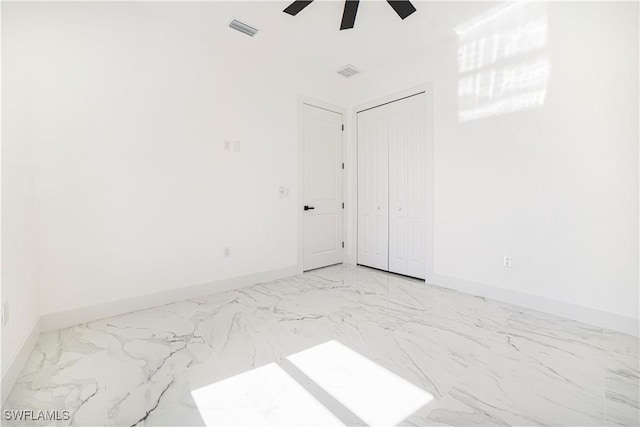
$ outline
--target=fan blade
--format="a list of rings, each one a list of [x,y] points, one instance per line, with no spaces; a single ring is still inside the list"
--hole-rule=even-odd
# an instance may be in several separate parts
[[[297,16],[296,15],[310,4],[311,4],[313,0],[305,1],[299,0],[297,0],[292,3],[286,8],[282,11],[293,16]]]
[[[400,17],[403,20],[409,16],[413,13],[416,12],[416,8],[412,4],[410,1],[386,0],[389,4]]]
[[[359,4],[359,0],[346,0],[345,3],[342,19],[341,23],[340,30],[349,29],[353,28],[355,22],[357,11]]]

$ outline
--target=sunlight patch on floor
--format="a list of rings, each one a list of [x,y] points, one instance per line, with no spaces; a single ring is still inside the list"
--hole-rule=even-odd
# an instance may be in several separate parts
[[[339,420],[281,368],[274,363],[267,365],[192,391],[192,395],[206,426],[328,426],[344,426]]]
[[[330,341],[288,357],[291,362],[321,387],[361,419],[371,426],[389,426],[396,425],[426,404],[434,397],[430,394],[340,343],[336,341]]]
[[[398,424],[433,399],[432,395],[333,339],[285,358],[307,377],[303,380],[294,378],[275,362],[192,391],[192,395],[206,426],[344,426],[337,414],[341,409],[328,406],[342,406],[370,426],[392,426]],[[338,402],[324,406],[309,390],[314,391],[314,387],[304,386],[305,382],[313,382],[316,386],[314,394],[322,394],[319,390],[326,393]]]

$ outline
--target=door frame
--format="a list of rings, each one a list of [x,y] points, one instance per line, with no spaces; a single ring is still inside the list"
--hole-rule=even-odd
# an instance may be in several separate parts
[[[347,109],[330,103],[306,96],[298,95],[298,142],[297,146],[298,150],[298,185],[296,205],[297,213],[298,246],[297,263],[297,273],[302,275],[304,266],[304,217],[302,207],[304,203],[304,104],[336,113],[341,115],[345,129],[342,140],[343,162],[345,161],[347,142],[346,134],[347,128]],[[344,210],[343,208],[342,213],[343,242],[345,240],[346,232],[346,224]],[[345,173],[343,172],[342,182],[343,202],[345,198]],[[345,252],[343,249],[342,254],[342,262],[344,262]]]
[[[358,238],[358,207],[357,203],[358,197],[358,173],[357,169],[358,149],[357,114],[362,111],[373,108],[408,97],[422,93],[425,93],[425,115],[427,154],[426,164],[427,170],[426,200],[427,204],[426,216],[427,220],[426,229],[426,251],[425,278],[428,282],[433,276],[434,238],[434,151],[433,84],[429,82],[411,88],[393,93],[353,107],[351,114],[350,139],[353,143],[351,147],[351,154],[348,158],[354,159],[354,163],[347,170],[350,175],[347,181],[355,183],[354,188],[347,192],[344,197],[348,200],[349,204],[354,204],[355,214],[347,227],[353,230],[353,237],[346,244],[356,249],[348,257],[347,262],[357,265],[358,250],[357,246]]]

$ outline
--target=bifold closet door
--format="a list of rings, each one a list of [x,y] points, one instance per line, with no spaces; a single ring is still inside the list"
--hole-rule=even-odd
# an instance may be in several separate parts
[[[389,157],[388,179],[389,183],[389,271],[418,278],[425,278],[426,268],[426,144],[425,99],[424,93],[388,104],[387,118]]]
[[[358,264],[385,270],[388,270],[389,231],[388,181],[388,137],[387,106],[382,106],[357,113],[358,154]]]

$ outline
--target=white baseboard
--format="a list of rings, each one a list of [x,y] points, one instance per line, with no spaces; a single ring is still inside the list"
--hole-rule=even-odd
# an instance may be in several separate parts
[[[635,318],[604,311],[597,309],[573,304],[544,297],[494,286],[473,282],[432,273],[427,279],[428,283],[495,300],[547,313],[635,336],[640,336],[640,320]]]
[[[220,280],[203,284],[184,287],[96,305],[42,315],[42,331],[53,331],[103,318],[119,315],[188,299],[195,298],[266,282],[296,275],[299,271],[297,266],[291,266],[285,268]]]
[[[27,359],[34,349],[41,331],[41,320],[38,316],[35,320],[28,333],[14,353],[11,361],[6,365],[6,369],[2,372],[1,383],[1,405],[3,406],[8,396],[23,368],[27,360]]]

